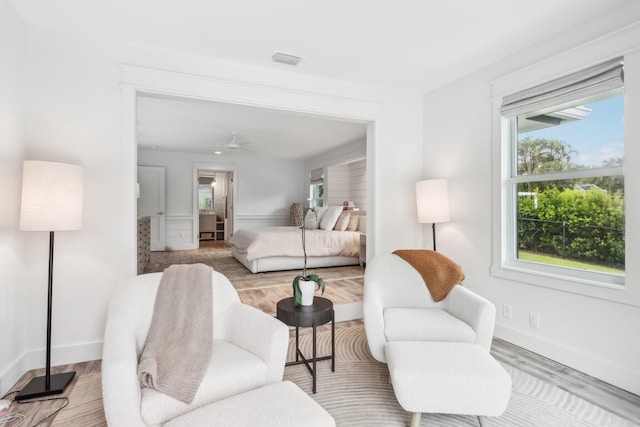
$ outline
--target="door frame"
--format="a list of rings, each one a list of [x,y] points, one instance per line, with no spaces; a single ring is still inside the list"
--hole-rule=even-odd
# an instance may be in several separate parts
[[[375,254],[375,219],[376,189],[375,176],[377,129],[383,116],[383,108],[380,103],[368,100],[276,86],[161,70],[125,64],[121,64],[122,150],[122,177],[121,246],[122,250],[120,264],[121,280],[136,275],[136,191],[137,145],[136,125],[137,117],[137,93],[152,93],[255,106],[294,112],[319,114],[331,117],[359,120],[367,122],[367,229],[373,238],[368,239],[368,255]],[[237,193],[239,185],[236,174],[234,186]]]

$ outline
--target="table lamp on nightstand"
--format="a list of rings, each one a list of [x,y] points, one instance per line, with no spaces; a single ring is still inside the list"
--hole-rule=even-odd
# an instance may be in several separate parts
[[[48,299],[47,314],[47,338],[45,375],[33,378],[15,397],[18,401],[62,393],[75,374],[74,372],[51,375],[51,321],[52,315],[54,231],[79,230],[82,222],[83,192],[83,167],[68,164],[38,161],[24,161],[20,223],[20,230],[33,231],[48,231],[50,236],[49,241]]]

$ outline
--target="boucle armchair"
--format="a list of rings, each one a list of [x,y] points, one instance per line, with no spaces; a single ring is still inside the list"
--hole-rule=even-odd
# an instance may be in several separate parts
[[[402,341],[415,342],[459,342],[476,343],[489,351],[493,335],[495,319],[495,308],[492,303],[460,285],[455,285],[441,302],[435,302],[426,286],[422,276],[408,263],[395,254],[379,254],[369,262],[365,273],[363,303],[363,314],[366,334],[370,350],[376,360],[386,363],[385,346],[388,342]]]
[[[141,388],[137,375],[138,359],[142,351],[151,322],[156,294],[162,273],[145,274],[133,278],[118,288],[109,306],[104,339],[102,366],[103,399],[106,418],[110,426],[146,426],[159,425],[201,406],[282,380],[289,336],[288,329],[283,323],[261,311],[240,302],[237,292],[225,276],[213,270],[213,345],[210,365],[192,403],[186,404],[150,388]]]

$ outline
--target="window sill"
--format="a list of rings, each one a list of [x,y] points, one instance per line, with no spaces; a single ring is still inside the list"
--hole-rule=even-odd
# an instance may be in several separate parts
[[[628,305],[640,307],[640,294],[636,293],[623,284],[619,284],[603,282],[536,270],[535,268],[527,268],[526,263],[517,263],[520,265],[492,265],[491,270],[491,275],[499,278],[547,288],[575,294],[614,302]]]

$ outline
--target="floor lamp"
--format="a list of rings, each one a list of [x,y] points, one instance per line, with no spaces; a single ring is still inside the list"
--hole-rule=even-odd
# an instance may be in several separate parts
[[[51,326],[52,312],[53,276],[54,231],[80,230],[82,219],[83,191],[83,167],[68,164],[37,161],[25,161],[23,169],[23,180],[20,225],[20,230],[31,231],[49,231],[49,259],[48,284],[46,367],[44,376],[34,377],[15,397],[19,401],[61,393],[76,374],[73,372],[51,375]]]
[[[420,181],[416,183],[416,195],[418,219],[419,223],[432,223],[433,245],[433,250],[436,251],[436,241],[435,224],[450,221],[449,205],[447,180],[443,179],[433,179]]]

